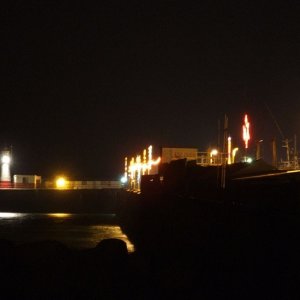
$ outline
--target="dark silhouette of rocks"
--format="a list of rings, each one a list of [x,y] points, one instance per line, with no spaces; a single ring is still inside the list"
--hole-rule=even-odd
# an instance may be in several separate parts
[[[248,206],[236,205],[232,202],[224,201],[223,203],[202,201],[165,195],[161,198],[142,197],[135,195],[124,203],[123,212],[119,214],[121,227],[136,246],[136,253],[128,253],[125,242],[117,239],[109,239],[101,241],[94,248],[82,250],[71,249],[56,241],[43,241],[18,245],[6,240],[0,240],[1,271],[0,276],[1,299],[227,299],[299,299],[299,276],[300,258],[299,254],[300,220],[298,210],[289,209],[285,206],[283,210],[277,205],[270,205],[272,199],[268,198],[268,205]]]

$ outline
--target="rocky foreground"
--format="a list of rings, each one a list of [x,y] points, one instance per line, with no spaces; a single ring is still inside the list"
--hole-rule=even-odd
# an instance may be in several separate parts
[[[54,240],[28,244],[16,245],[6,240],[0,240],[1,273],[0,277],[1,299],[225,299],[299,299],[299,277],[300,257],[299,236],[300,230],[298,214],[285,214],[261,210],[250,212],[204,208],[201,214],[192,214],[189,220],[180,218],[180,214],[165,214],[154,219],[151,211],[138,221],[141,227],[135,229],[137,251],[129,254],[124,241],[113,239],[103,240],[94,248],[86,250],[72,250]]]

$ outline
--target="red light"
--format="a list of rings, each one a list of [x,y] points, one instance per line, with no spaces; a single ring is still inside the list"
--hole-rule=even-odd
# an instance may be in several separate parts
[[[245,147],[247,150],[248,146],[248,143],[250,139],[250,122],[249,124],[247,113],[244,118],[243,131],[243,139],[245,143]]]

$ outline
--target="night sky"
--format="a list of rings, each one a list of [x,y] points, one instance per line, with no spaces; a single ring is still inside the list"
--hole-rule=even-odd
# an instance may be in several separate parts
[[[123,171],[123,160],[126,155],[135,155],[151,143],[156,151],[162,146],[177,147],[197,147],[201,152],[218,143],[218,123],[226,113],[229,119],[229,131],[235,145],[242,147],[241,130],[243,115],[248,112],[254,135],[250,144],[250,151],[255,152],[254,141],[263,139],[264,156],[268,159],[271,138],[276,137],[280,149],[282,138],[274,119],[287,139],[297,134],[300,143],[300,1],[160,1],[157,5],[152,1],[83,1],[79,4],[62,1],[10,1],[1,5],[1,108],[0,141],[1,147],[13,147],[13,174],[37,174],[46,179],[61,172],[75,179],[118,179]]]

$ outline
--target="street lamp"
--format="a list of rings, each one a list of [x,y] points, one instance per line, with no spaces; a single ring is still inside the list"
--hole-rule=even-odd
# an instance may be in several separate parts
[[[61,189],[65,189],[67,185],[67,182],[65,178],[63,177],[59,177],[58,179],[57,177],[56,184],[56,188]]]

